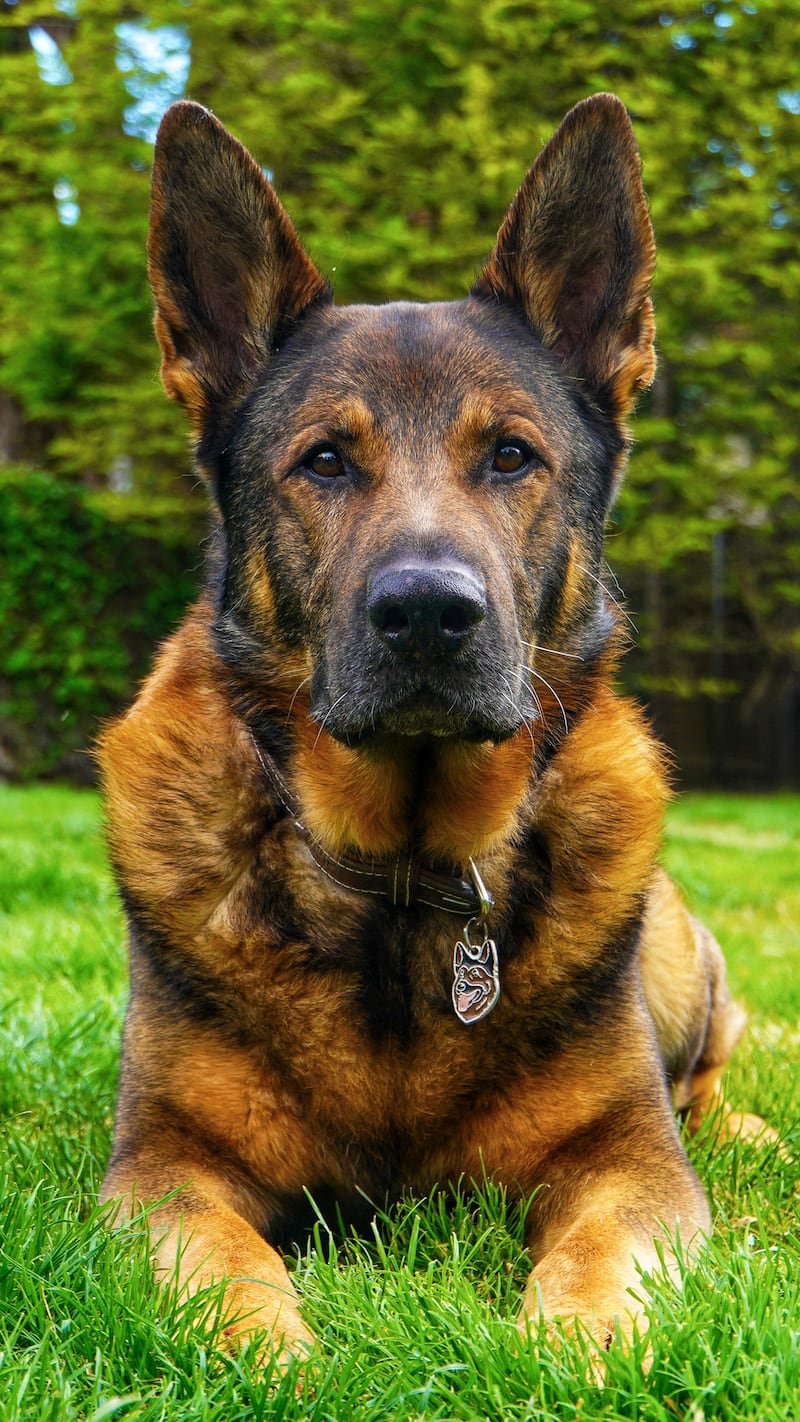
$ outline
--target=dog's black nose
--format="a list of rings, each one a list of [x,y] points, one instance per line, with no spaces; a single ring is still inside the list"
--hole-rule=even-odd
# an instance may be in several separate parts
[[[485,616],[487,608],[485,585],[479,576],[458,565],[421,564],[397,566],[381,569],[369,582],[367,590],[367,613],[372,625],[397,652],[456,651]]]

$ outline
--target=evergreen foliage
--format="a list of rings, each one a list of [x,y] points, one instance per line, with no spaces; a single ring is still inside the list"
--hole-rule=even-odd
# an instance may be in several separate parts
[[[84,780],[92,779],[93,767],[88,752],[102,718],[118,710],[149,665],[155,642],[176,625],[196,585],[202,524],[180,504],[163,500],[137,509],[122,521],[108,513],[110,499],[46,474],[10,470],[0,475],[0,718],[0,768],[22,775],[64,772]]]

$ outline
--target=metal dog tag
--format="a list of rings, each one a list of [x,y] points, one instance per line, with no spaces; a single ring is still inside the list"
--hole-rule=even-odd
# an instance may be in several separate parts
[[[484,1018],[495,1007],[500,995],[499,964],[496,944],[483,927],[483,941],[478,945],[471,943],[470,928],[477,921],[473,919],[465,926],[463,939],[455,943],[453,964],[454,978],[452,989],[452,999],[455,1012],[460,1021],[468,1025]]]

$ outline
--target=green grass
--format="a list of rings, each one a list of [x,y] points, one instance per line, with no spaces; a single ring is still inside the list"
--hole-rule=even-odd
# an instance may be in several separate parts
[[[124,987],[123,923],[104,860],[97,798],[88,792],[39,787],[0,794],[0,1422],[135,1419],[140,1422],[309,1418],[321,1422],[430,1419],[632,1418],[779,1422],[800,1417],[800,1168],[772,1149],[698,1141],[690,1148],[715,1207],[715,1238],[680,1290],[660,1279],[652,1288],[651,1369],[642,1371],[641,1351],[611,1350],[604,1388],[594,1382],[580,1344],[520,1346],[512,1326],[526,1273],[521,1217],[490,1184],[477,1202],[470,1194],[407,1202],[377,1222],[373,1239],[335,1245],[324,1232],[294,1267],[309,1319],[323,1345],[302,1379],[258,1366],[249,1352],[230,1358],[215,1345],[218,1298],[211,1292],[187,1305],[151,1282],[144,1240],[135,1231],[106,1232],[93,1201],[109,1148]],[[766,1115],[800,1158],[800,875],[800,796],[769,798],[689,796],[672,810],[664,859],[727,948],[733,987],[751,1008],[752,1026],[730,1072],[734,1104]]]

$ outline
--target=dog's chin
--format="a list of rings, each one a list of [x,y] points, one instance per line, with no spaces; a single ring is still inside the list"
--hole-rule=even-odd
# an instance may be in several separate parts
[[[522,719],[501,720],[474,707],[461,707],[430,692],[384,708],[371,706],[369,720],[346,715],[336,716],[322,708],[312,708],[312,715],[336,741],[352,748],[386,740],[419,738],[439,740],[454,739],[476,742],[502,742],[516,734],[522,725]]]

